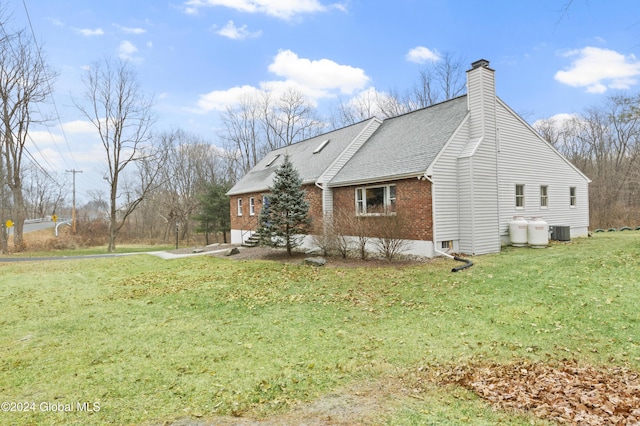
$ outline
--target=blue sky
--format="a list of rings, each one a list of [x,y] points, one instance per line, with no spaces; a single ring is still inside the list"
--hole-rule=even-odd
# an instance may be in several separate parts
[[[619,91],[640,92],[640,3],[636,0],[503,0],[492,1],[380,0],[118,0],[11,0],[6,4],[13,13],[13,26],[31,28],[46,54],[46,60],[60,75],[54,87],[58,119],[45,130],[32,132],[35,146],[30,148],[44,167],[63,174],[66,169],[84,170],[76,176],[80,200],[89,190],[107,186],[100,180],[105,169],[101,144],[72,103],[81,98],[83,69],[107,57],[121,57],[132,61],[144,90],[155,97],[158,129],[183,128],[216,143],[220,112],[237,99],[238,94],[258,90],[279,90],[288,84],[300,88],[326,115],[339,100],[347,101],[365,90],[408,90],[417,80],[420,68],[448,53],[469,63],[484,57],[496,71],[497,95],[530,122],[560,114],[579,113]]]

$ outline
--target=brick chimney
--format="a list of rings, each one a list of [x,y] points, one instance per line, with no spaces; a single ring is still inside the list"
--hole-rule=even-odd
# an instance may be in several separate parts
[[[476,139],[482,137],[485,139],[495,140],[496,126],[496,99],[494,70],[489,67],[489,61],[483,59],[471,63],[471,69],[467,71],[467,93],[468,109],[470,112],[470,135],[471,139]]]

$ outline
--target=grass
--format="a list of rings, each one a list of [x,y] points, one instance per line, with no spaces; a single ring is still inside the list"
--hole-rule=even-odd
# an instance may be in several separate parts
[[[0,393],[3,401],[35,402],[37,409],[26,412],[0,412],[1,424],[119,424],[160,423],[186,417],[214,420],[219,415],[270,416],[354,383],[406,374],[422,366],[456,364],[482,360],[502,362],[523,358],[546,361],[569,359],[596,365],[622,365],[640,371],[640,343],[638,335],[640,296],[640,233],[602,234],[542,250],[506,248],[501,254],[476,257],[472,268],[453,274],[449,259],[404,268],[316,268],[262,261],[238,261],[198,256],[168,261],[145,255],[75,261],[0,263]],[[444,386],[422,395],[423,400],[405,400],[393,413],[379,421],[383,424],[465,424],[472,418],[476,424],[545,424],[523,415],[495,411],[472,393]],[[98,403],[100,410],[93,413],[77,410],[76,403]],[[71,405],[72,411],[42,412],[50,406]]]

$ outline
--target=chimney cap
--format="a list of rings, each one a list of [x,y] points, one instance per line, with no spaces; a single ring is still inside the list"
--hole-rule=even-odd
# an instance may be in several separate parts
[[[481,59],[476,61],[471,64],[472,69],[476,69],[481,67],[485,68],[489,68],[489,61],[485,59]]]

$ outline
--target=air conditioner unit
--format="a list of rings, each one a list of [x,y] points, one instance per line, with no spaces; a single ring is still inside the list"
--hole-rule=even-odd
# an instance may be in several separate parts
[[[571,241],[570,232],[570,226],[563,226],[553,225],[549,227],[551,234],[550,239],[557,241]]]

